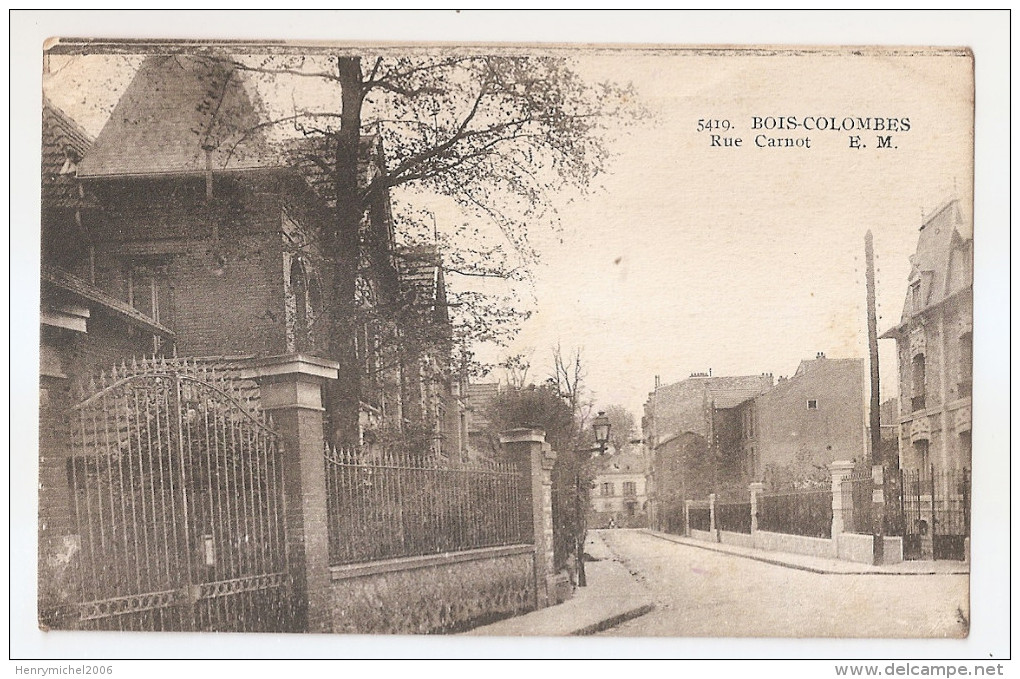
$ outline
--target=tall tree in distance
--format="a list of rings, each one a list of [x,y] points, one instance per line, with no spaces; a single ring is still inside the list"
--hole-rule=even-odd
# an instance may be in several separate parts
[[[616,125],[636,114],[627,88],[584,81],[563,56],[456,53],[446,49],[442,56],[425,53],[397,57],[389,50],[372,57],[340,51],[313,57],[285,53],[256,58],[232,58],[232,65],[265,83],[268,90],[283,93],[286,81],[311,83],[315,98],[294,96],[291,110],[264,125],[282,124],[319,143],[303,148],[304,160],[320,170],[334,214],[320,246],[334,269],[331,290],[334,308],[328,333],[330,354],[341,362],[340,378],[327,395],[335,443],[351,446],[357,434],[361,376],[355,343],[359,268],[372,244],[360,235],[364,217],[394,187],[451,198],[473,219],[484,220],[497,229],[510,248],[510,264],[483,259],[471,263],[449,257],[462,274],[501,278],[515,275],[535,262],[537,254],[529,243],[529,228],[555,222],[553,197],[562,189],[589,190],[592,180],[604,170],[608,155],[603,136],[606,120]],[[377,172],[359,172],[362,137],[376,134],[386,152]]]

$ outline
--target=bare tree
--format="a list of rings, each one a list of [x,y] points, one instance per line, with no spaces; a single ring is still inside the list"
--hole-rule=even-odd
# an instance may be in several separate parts
[[[510,265],[500,260],[495,251],[450,254],[449,270],[458,275],[508,278],[518,275],[537,259],[528,239],[529,226],[555,221],[551,197],[566,186],[586,191],[592,179],[604,169],[608,155],[601,136],[603,120],[631,114],[627,89],[608,84],[590,85],[575,73],[567,59],[556,56],[518,56],[446,52],[442,55],[392,56],[388,52],[372,57],[342,51],[316,58],[288,55],[231,59],[232,67],[275,83],[286,77],[314,81],[333,94],[322,107],[300,106],[267,124],[289,124],[317,144],[305,146],[301,159],[321,172],[321,189],[334,212],[320,247],[333,268],[328,351],[341,362],[340,378],[326,395],[337,444],[351,444],[357,431],[362,376],[357,359],[358,291],[359,264],[367,259],[383,260],[370,249],[379,243],[362,237],[360,229],[365,213],[380,204],[389,190],[396,187],[448,196],[471,215],[494,223],[511,250]],[[513,324],[515,316],[486,305],[480,295],[467,295],[452,303],[464,305],[462,317],[473,318],[475,335],[490,339]],[[364,176],[359,171],[360,143],[366,133],[375,134],[386,150],[377,172]]]

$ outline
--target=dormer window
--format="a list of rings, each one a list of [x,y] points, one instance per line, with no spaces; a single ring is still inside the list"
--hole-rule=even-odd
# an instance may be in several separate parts
[[[65,158],[65,160],[58,174],[61,175],[72,175],[76,174],[78,164],[81,160],[81,155],[73,147],[65,146],[63,150]]]
[[[917,280],[910,285],[910,289],[911,309],[914,311],[918,311],[922,308],[921,291],[921,281]]]

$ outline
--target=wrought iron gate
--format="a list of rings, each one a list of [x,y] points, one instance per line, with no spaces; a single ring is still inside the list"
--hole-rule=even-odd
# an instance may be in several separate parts
[[[918,470],[901,470],[897,508],[894,502],[891,510],[898,510],[898,522],[902,530],[905,559],[929,559],[964,560],[966,556],[966,540],[970,534],[970,475],[968,469],[939,472],[931,468]]]
[[[287,560],[280,441],[269,425],[237,398],[229,382],[204,371],[190,375],[164,367],[136,374],[121,375],[69,411],[70,452],[68,476],[73,511],[80,537],[80,596],[76,626],[89,629],[241,631],[290,631],[293,624],[290,577]]]

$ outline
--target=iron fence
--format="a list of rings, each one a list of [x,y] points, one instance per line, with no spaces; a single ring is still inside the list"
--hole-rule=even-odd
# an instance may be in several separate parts
[[[928,558],[943,559],[965,559],[965,540],[970,536],[970,510],[971,482],[969,469],[937,471],[932,465],[925,469],[900,470],[898,492],[886,506],[886,517],[891,518],[904,540],[904,557],[910,559]]]
[[[711,531],[711,516],[710,509],[707,503],[699,504],[691,504],[688,511],[688,519],[689,525],[692,530]]]
[[[715,507],[716,523],[720,530],[747,534],[751,534],[751,502],[733,502],[731,503],[717,503]]]
[[[677,535],[683,535],[685,532],[685,507],[683,501],[671,500],[659,501],[657,508],[657,515],[654,527],[657,530]]]
[[[765,531],[819,538],[831,538],[832,510],[832,490],[825,489],[772,494],[762,494],[758,496],[758,529]]]
[[[466,550],[487,547],[531,542],[530,503],[523,493],[521,473],[513,464],[502,462],[477,462],[452,467],[437,458],[412,456],[400,451],[388,451],[372,454],[357,451],[327,450],[325,456],[330,564],[338,565]]]
[[[874,529],[873,524],[873,502],[872,495],[873,485],[871,471],[855,471],[842,481],[840,489],[842,502],[841,516],[844,532],[860,534],[872,534]]]

